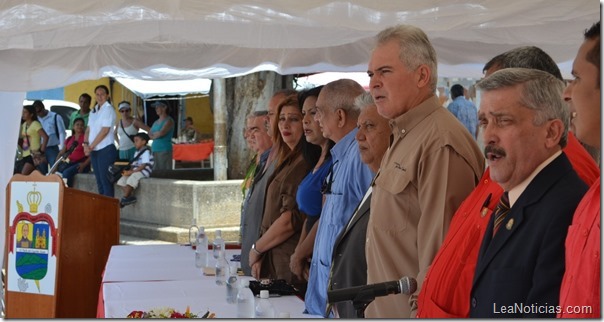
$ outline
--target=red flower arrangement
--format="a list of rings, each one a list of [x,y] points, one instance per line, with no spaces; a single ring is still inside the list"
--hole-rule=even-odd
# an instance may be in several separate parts
[[[190,312],[190,308],[188,306],[184,314],[177,311],[173,308],[163,308],[153,309],[147,312],[143,311],[133,311],[129,314],[128,314],[127,318],[214,318],[215,314],[208,311],[202,316],[200,317],[197,315]]]

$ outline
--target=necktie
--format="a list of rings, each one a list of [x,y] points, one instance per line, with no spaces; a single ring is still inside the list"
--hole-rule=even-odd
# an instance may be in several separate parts
[[[500,199],[494,214],[495,216],[493,234],[494,237],[495,235],[510,209],[508,192],[504,192]]]

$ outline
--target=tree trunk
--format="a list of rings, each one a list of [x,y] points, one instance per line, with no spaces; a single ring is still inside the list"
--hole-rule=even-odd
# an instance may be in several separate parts
[[[267,110],[268,103],[274,92],[287,88],[292,88],[293,84],[293,76],[283,76],[271,71],[263,71],[239,77],[231,78],[227,78],[225,87],[227,122],[226,127],[228,168],[227,173],[228,179],[242,179],[253,155],[246,142],[243,137],[243,133],[246,122],[246,117],[253,111]]]

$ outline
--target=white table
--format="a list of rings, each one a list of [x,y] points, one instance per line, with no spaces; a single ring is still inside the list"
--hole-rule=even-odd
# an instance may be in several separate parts
[[[101,295],[104,303],[99,305],[99,310],[102,306],[105,318],[124,318],[133,310],[147,311],[154,308],[171,307],[183,313],[188,305],[195,314],[203,314],[208,310],[216,314],[216,318],[235,318],[237,313],[236,304],[227,304],[226,299],[226,286],[216,285],[214,276],[203,276],[201,269],[195,268],[194,259],[194,251],[189,246],[171,245],[155,245],[133,246],[122,245],[113,247],[109,256],[103,279]],[[292,318],[311,318],[316,316],[303,314],[304,304],[296,295],[270,298],[277,312],[288,312]],[[227,259],[231,259],[233,254],[237,254],[240,250],[227,250]],[[215,265],[215,259],[209,254],[209,266]],[[240,279],[254,279],[250,277],[240,277]]]

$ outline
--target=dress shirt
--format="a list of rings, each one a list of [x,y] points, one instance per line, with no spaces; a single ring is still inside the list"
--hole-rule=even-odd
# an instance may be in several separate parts
[[[490,218],[503,191],[501,187],[490,179],[490,169],[487,168],[478,185],[464,201],[454,215],[444,242],[431,265],[423,283],[418,300],[418,318],[468,318],[470,307],[470,293],[480,246]],[[564,149],[577,173],[586,184],[592,184],[599,176],[599,169],[591,157],[570,132],[567,145]]]
[[[366,318],[402,318],[415,317],[416,299],[426,272],[444,238],[454,212],[473,189],[484,171],[484,157],[472,136],[454,116],[440,105],[436,96],[432,97],[390,122],[393,133],[393,141],[383,158],[373,186],[370,217],[367,230],[366,254],[368,270],[367,284],[397,280],[404,276],[414,277],[418,283],[418,291],[411,296],[402,294],[376,298],[365,310]]]
[[[447,107],[447,109],[465,126],[475,139],[476,139],[478,119],[476,106],[472,102],[468,100],[463,96],[457,96]]]
[[[47,147],[56,146],[62,146],[62,144],[66,138],[65,126],[62,117],[52,111],[48,111],[46,116],[42,117],[38,116],[39,120],[48,136],[48,142]],[[59,133],[56,133],[57,129]]]
[[[89,130],[88,141],[90,145],[92,143],[100,132],[102,128],[106,127],[110,129],[105,137],[94,147],[94,151],[98,151],[114,143],[114,127],[116,123],[116,114],[114,109],[109,102],[105,102],[99,109],[97,104],[94,110],[90,113],[88,126]]]
[[[572,224],[569,228],[566,240],[565,260],[566,268],[562,283],[560,294],[560,305],[561,311],[556,317],[563,318],[601,318],[601,229],[600,214],[601,210],[600,183],[600,178],[598,178],[583,198],[575,211]],[[582,311],[576,312],[577,307]]]
[[[331,193],[327,194],[324,203],[315,240],[309,276],[308,286],[305,298],[305,307],[308,314],[325,315],[327,302],[327,290],[333,247],[336,239],[348,222],[358,204],[362,199],[370,184],[374,175],[367,165],[361,161],[360,154],[355,136],[358,130],[355,128],[330,149],[333,160],[333,174],[326,179],[332,179]]]

